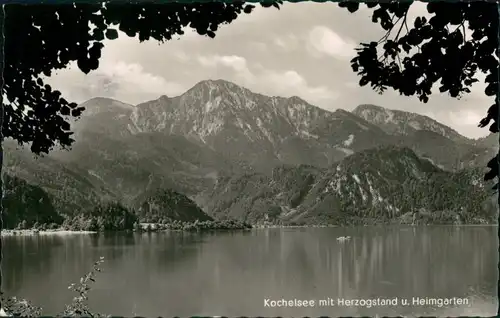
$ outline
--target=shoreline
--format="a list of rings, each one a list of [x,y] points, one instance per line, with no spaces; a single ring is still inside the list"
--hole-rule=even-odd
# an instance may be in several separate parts
[[[498,226],[498,224],[477,224],[473,223],[469,224],[438,224],[440,223],[432,224],[396,224],[389,223],[385,224],[380,224],[358,225],[299,225],[301,226],[295,225],[290,226],[284,225],[254,225],[251,229],[267,229],[284,228],[282,229],[289,228],[351,228],[372,227],[370,228],[377,227],[421,227],[444,226],[456,227],[475,226],[482,226],[480,227],[489,226]]]
[[[63,235],[86,234],[95,234],[99,232],[93,231],[84,231],[66,230],[62,229],[48,230],[24,229],[24,230],[3,229],[1,232],[1,236],[23,236],[46,235]]]
[[[287,225],[271,225],[259,224],[255,224],[257,225],[252,225],[252,229],[257,229],[276,228],[334,228],[341,227],[343,226],[335,225]]]
[[[341,228],[364,227],[402,226],[405,227],[421,227],[444,226],[458,227],[479,226],[490,226],[494,227],[499,225],[497,224],[392,224],[359,225],[342,226],[336,225],[261,225],[263,224],[254,225],[250,228],[242,229],[230,229],[234,231],[243,230],[279,229],[318,228]],[[111,231],[107,232],[97,231],[70,230],[62,229],[42,230],[30,229],[19,230],[11,229],[4,229],[0,231],[2,237],[15,236],[25,236],[48,235],[71,235],[94,234],[116,232],[123,232],[121,231]],[[159,227],[148,230],[143,229],[140,231],[131,231],[134,232],[147,233],[176,232],[194,232],[182,229],[163,228]],[[227,229],[209,229],[209,231],[216,231],[224,232],[229,230]],[[155,223],[147,223],[152,225]]]

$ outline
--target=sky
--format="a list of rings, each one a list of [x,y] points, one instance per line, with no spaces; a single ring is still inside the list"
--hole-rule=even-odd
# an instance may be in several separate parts
[[[180,95],[200,81],[208,79],[225,79],[264,95],[290,97],[296,95],[317,106],[332,111],[339,108],[351,110],[360,104],[374,104],[388,108],[415,112],[429,116],[453,128],[465,136],[476,138],[487,135],[489,131],[477,127],[479,120],[483,118],[493,100],[483,95],[484,85],[476,84],[471,93],[458,100],[436,91],[426,104],[419,102],[418,98],[402,96],[390,89],[381,96],[368,87],[358,87],[359,78],[350,67],[350,59],[355,56],[354,48],[361,42],[368,42],[379,39],[384,33],[380,26],[371,22],[371,11],[365,7],[353,14],[333,3],[316,3],[312,2],[292,3],[285,2],[281,9],[257,7],[251,14],[241,15],[230,24],[221,26],[214,39],[199,35],[190,29],[186,29],[186,34],[162,44],[152,41],[140,43],[137,38],[129,38],[122,32],[117,40],[105,42],[99,69],[85,76],[74,64],[51,77],[48,82],[61,91],[68,100],[82,102],[93,97],[108,97],[132,104],[155,99],[162,95],[173,96]],[[410,10],[410,22],[417,16],[428,15],[423,3],[414,3]]]

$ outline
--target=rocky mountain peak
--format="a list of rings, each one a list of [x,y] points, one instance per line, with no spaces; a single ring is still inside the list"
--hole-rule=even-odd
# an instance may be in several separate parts
[[[202,86],[213,88],[241,88],[241,86],[229,81],[221,79],[206,79],[208,80],[203,80],[194,85],[193,88],[198,87],[204,87]]]
[[[96,97],[78,105],[85,108],[81,117],[77,119],[73,118],[70,121],[72,131],[77,135],[84,131],[91,131],[103,133],[123,135],[128,133],[127,125],[129,124],[131,113],[132,115],[136,107],[130,104],[124,103],[110,98],[100,97]]]
[[[450,139],[454,141],[467,143],[470,142],[467,138],[461,135],[456,131],[449,127],[427,116],[411,112],[388,109],[380,106],[369,104],[363,104],[356,107],[352,112],[354,114],[379,127],[388,133],[394,135],[408,135],[414,133],[415,131],[426,130],[434,132]]]
[[[294,96],[296,95],[292,96],[286,99],[291,103],[300,104],[308,104],[308,102],[298,96]]]
[[[370,110],[377,111],[382,111],[386,109],[384,107],[372,104],[359,104],[353,111],[353,112],[357,112],[372,111]]]
[[[343,109],[339,108],[337,109],[333,112],[337,117],[354,117],[353,114]]]
[[[235,93],[246,94],[253,93],[248,89],[231,82],[225,80],[219,79],[214,80],[209,78],[208,80],[204,80],[197,83],[190,89],[182,95],[186,95],[193,94],[199,92],[210,92],[215,95],[227,93]]]
[[[80,104],[79,106],[86,108],[82,114],[84,116],[90,116],[103,113],[113,113],[120,112],[118,113],[134,111],[134,106],[130,104],[124,103],[114,99],[103,97],[96,97]]]
[[[394,123],[394,118],[395,114],[402,115],[407,112],[396,111],[384,108],[380,106],[369,104],[362,104],[353,109],[352,113],[369,121],[375,124],[390,123]],[[407,115],[413,114],[408,112]]]

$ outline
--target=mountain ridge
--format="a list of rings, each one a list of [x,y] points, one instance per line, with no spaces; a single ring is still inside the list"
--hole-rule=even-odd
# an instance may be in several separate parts
[[[338,210],[353,213],[354,201],[346,193],[325,197],[321,191],[317,192],[319,181],[325,191],[328,176],[335,179],[344,178],[336,169],[350,162],[361,171],[371,171],[372,179],[362,179],[358,182],[350,175],[347,182],[357,199],[367,196],[365,213],[368,217],[373,209],[373,194],[370,187],[386,196],[398,195],[410,203],[407,190],[410,186],[432,197],[415,175],[407,174],[413,183],[409,185],[393,174],[380,158],[387,158],[388,162],[399,156],[411,166],[403,168],[394,161],[395,169],[403,171],[413,165],[417,171],[430,170],[436,183],[447,189],[446,178],[452,179],[464,169],[478,174],[493,151],[491,140],[472,142],[449,127],[425,116],[398,110],[387,126],[385,109],[378,106],[364,106],[353,112],[342,109],[328,111],[313,105],[296,96],[286,98],[265,96],[225,80],[206,80],[198,83],[183,94],[173,97],[161,96],[157,99],[133,105],[107,98],[95,98],[80,104],[87,108],[73,126],[76,140],[71,151],[54,151],[37,163],[15,149],[6,163],[7,170],[45,189],[54,197],[65,198],[57,201],[56,207],[70,206],[77,214],[83,206],[95,204],[103,200],[118,200],[130,204],[158,189],[166,189],[195,200],[206,211],[217,217],[248,215],[255,221],[262,221],[261,217],[248,210],[257,201],[260,211],[266,206],[284,222],[315,220],[337,220]],[[380,203],[374,215],[391,216],[389,207]],[[276,191],[283,192],[290,204],[278,207],[276,203],[285,199],[276,195]],[[239,200],[232,211],[226,205],[235,198]],[[386,172],[385,176],[369,170],[375,166]],[[331,202],[337,209],[330,215],[326,205]],[[291,185],[295,192],[290,192],[279,180]],[[273,203],[261,197],[272,193]],[[426,208],[439,207],[432,199]],[[473,189],[460,178],[463,189]],[[216,190],[230,197],[222,200]],[[461,189],[450,190],[462,194]],[[485,191],[477,195],[483,199]],[[351,221],[359,216],[352,214]],[[247,189],[251,195],[245,193],[242,189]]]
[[[313,168],[304,166],[277,168],[271,177],[256,173],[230,179],[218,184],[209,196],[213,196],[206,208],[207,212],[215,217],[229,217],[256,223],[266,222],[316,224],[356,224],[365,218],[375,222],[391,220],[404,223],[408,222],[407,218],[421,211],[441,211],[454,222],[493,222],[495,215],[495,206],[483,206],[489,199],[488,183],[483,183],[480,172],[474,170],[464,177],[464,172],[447,172],[420,158],[411,149],[391,146],[371,149],[353,155],[328,169]],[[451,177],[461,182],[443,187]],[[456,195],[457,187],[462,187],[461,197]],[[428,180],[433,180],[431,186],[427,185]]]
[[[351,112],[368,121],[378,125],[388,133],[399,134],[403,135],[420,130],[427,130],[435,132],[454,141],[463,142],[471,142],[471,140],[450,127],[439,122],[431,117],[413,112],[385,108],[371,104],[360,104]]]

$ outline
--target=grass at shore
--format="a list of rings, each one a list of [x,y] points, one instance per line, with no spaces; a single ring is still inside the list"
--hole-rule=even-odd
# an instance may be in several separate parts
[[[101,266],[105,260],[102,256],[98,261],[94,262],[92,269],[88,273],[81,277],[79,281],[70,285],[68,289],[76,293],[71,303],[67,304],[60,314],[56,317],[97,317],[102,318],[111,316],[105,315],[91,311],[88,304],[88,295],[95,280],[97,273],[101,271]],[[0,293],[1,314],[0,316],[7,317],[39,317],[44,315],[41,307],[37,307],[28,300],[15,297],[7,297],[2,293]]]

